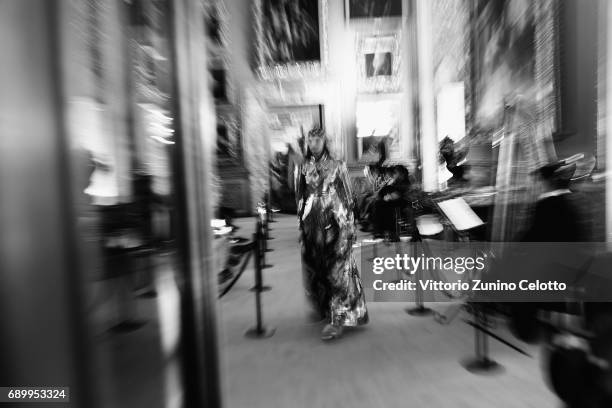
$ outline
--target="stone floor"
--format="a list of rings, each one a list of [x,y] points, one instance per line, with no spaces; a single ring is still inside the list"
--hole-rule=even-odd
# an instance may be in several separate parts
[[[370,322],[367,326],[349,331],[338,341],[326,343],[318,338],[323,324],[307,322],[301,279],[301,270],[297,238],[297,222],[295,216],[283,215],[272,226],[270,246],[275,250],[267,254],[267,261],[274,266],[264,271],[264,282],[272,286],[272,290],[263,294],[263,314],[265,325],[276,328],[275,335],[266,339],[248,339],[243,334],[255,321],[253,293],[247,290],[253,285],[253,271],[249,268],[218,306],[219,316],[224,405],[229,408],[255,407],[425,407],[560,408],[562,404],[547,387],[542,373],[539,347],[517,343],[535,357],[527,357],[494,340],[489,344],[492,357],[503,366],[503,371],[494,375],[476,375],[468,372],[460,365],[460,360],[474,356],[473,331],[463,320],[467,316],[461,315],[449,325],[441,325],[431,317],[412,317],[404,312],[410,303],[369,302]],[[250,236],[254,224],[252,219],[242,219],[237,222],[241,226],[240,235]],[[449,307],[449,303],[435,303],[428,306],[442,312]],[[510,339],[510,335],[502,329],[496,329],[503,336]]]

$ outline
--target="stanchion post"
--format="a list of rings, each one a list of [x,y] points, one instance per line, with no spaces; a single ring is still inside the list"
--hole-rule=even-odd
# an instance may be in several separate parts
[[[424,306],[424,297],[423,290],[420,283],[423,278],[423,273],[422,268],[418,267],[416,271],[415,278],[416,286],[415,301],[416,307],[407,309],[406,310],[407,313],[412,316],[430,316],[433,312],[431,309]],[[422,242],[419,236],[417,236],[416,242]],[[410,247],[415,247],[415,245]]]
[[[396,254],[400,254],[402,250],[402,243],[399,237],[395,244],[395,246]],[[396,279],[391,282],[393,283],[398,283],[402,281],[402,273],[399,268],[396,268],[396,274],[397,278]]]
[[[257,232],[253,235],[254,269],[255,285],[251,289],[255,294],[256,325],[248,330],[245,334],[246,337],[253,338],[265,338],[270,337],[274,334],[275,329],[269,329],[264,326],[263,321],[261,299],[261,293],[270,290],[271,287],[263,286],[262,267],[262,258],[263,250],[262,246],[263,236],[260,228],[260,224],[258,224]]]
[[[487,313],[479,306],[475,306],[474,311],[474,317],[475,321],[472,325],[474,328],[474,335],[475,357],[462,361],[461,363],[464,368],[470,372],[477,374],[494,374],[503,371],[503,367],[493,360],[489,359],[489,352],[488,337],[485,331],[488,324]]]
[[[264,237],[266,241],[268,240],[275,239],[271,237],[270,237],[269,233],[270,229],[268,217],[269,217],[270,212],[266,211],[265,215],[264,216],[264,226],[265,224],[264,233]]]
[[[417,285],[416,284],[415,301],[416,307],[405,310],[409,315],[414,316],[427,316],[433,313],[432,309],[428,308],[424,306],[424,301],[423,290],[419,282],[422,280],[422,270],[419,268],[415,274]]]
[[[261,220],[261,231],[263,235],[262,246],[263,244],[263,249],[264,255],[263,253],[264,259],[264,265],[265,263],[265,253],[267,250],[267,238],[268,234],[267,229],[266,215],[262,213]]]
[[[271,204],[271,200],[270,195],[271,197],[270,191],[268,191],[267,196],[266,208],[268,216],[268,222],[271,223],[277,222],[274,218],[274,214],[275,210],[272,209]]]
[[[376,258],[378,257],[378,249],[377,245],[384,240],[381,239],[368,239],[363,241],[363,242],[367,242],[372,244],[373,248],[372,249],[372,256],[367,259],[368,261],[372,261]]]
[[[270,268],[274,265],[267,264],[266,259],[266,252],[271,252],[271,249],[268,248],[267,239],[268,241],[267,234],[267,229],[265,219],[262,219],[261,226],[259,230],[261,235],[260,234],[261,248],[261,269]]]

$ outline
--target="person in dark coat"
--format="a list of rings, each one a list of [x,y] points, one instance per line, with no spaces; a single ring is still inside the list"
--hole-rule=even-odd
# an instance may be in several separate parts
[[[584,203],[578,194],[570,190],[570,182],[576,168],[575,164],[566,165],[564,161],[544,165],[535,172],[542,189],[536,202],[531,225],[520,241],[535,244],[521,246],[520,254],[508,255],[507,270],[499,276],[503,279],[511,275],[516,282],[524,278],[535,279],[557,273],[563,281],[569,268],[558,261],[557,256],[562,251],[565,258],[576,249],[576,256],[581,253],[580,247],[565,244],[541,245],[543,243],[585,242],[588,238],[582,217]],[[544,309],[567,313],[567,302],[556,302],[548,301],[543,308],[544,302],[513,302],[508,305],[511,331],[522,341],[533,342],[539,340],[543,334],[538,318],[539,310]]]
[[[570,180],[575,170],[575,164],[565,166],[563,162],[557,162],[542,167],[537,172],[543,191],[539,196],[535,208],[532,224],[523,238],[523,242],[579,242],[586,240],[586,235],[582,221],[580,198],[569,189]]]
[[[385,186],[380,189],[374,211],[375,225],[375,236],[382,236],[388,235],[393,240],[397,240],[396,229],[397,217],[401,215],[408,206],[410,199],[410,185],[409,174],[406,168],[400,165],[388,168],[390,180]]]

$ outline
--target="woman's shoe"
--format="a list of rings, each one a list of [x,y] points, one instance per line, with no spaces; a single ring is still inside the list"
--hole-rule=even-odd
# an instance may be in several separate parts
[[[343,326],[336,326],[329,324],[327,324],[324,328],[321,335],[321,339],[324,340],[330,340],[338,338],[342,335],[343,330]]]

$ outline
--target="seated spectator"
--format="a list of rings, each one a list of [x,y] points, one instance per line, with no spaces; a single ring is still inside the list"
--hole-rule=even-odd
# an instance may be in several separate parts
[[[385,185],[385,180],[383,168],[377,164],[370,164],[364,168],[365,181],[361,187],[361,189],[356,197],[356,201],[358,209],[358,218],[362,226],[362,231],[369,231],[374,221],[372,217],[374,205],[378,197],[378,193],[381,187]]]
[[[386,169],[387,173],[391,177],[388,181],[378,192],[376,201],[374,205],[374,232],[377,237],[388,236],[393,240],[397,240],[396,227],[398,210],[403,217],[406,212],[411,212],[410,199],[411,193],[409,177],[409,173],[405,167],[398,165]]]

